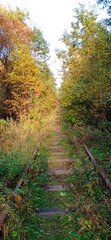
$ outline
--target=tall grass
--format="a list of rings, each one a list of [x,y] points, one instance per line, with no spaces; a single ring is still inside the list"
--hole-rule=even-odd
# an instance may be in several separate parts
[[[6,208],[6,204],[10,190],[10,189],[14,189],[23,171],[24,171],[27,164],[29,161],[33,166],[34,158],[33,160],[34,155],[38,150],[44,143],[46,140],[47,136],[51,134],[53,130],[54,126],[54,120],[56,112],[56,110],[52,111],[47,117],[43,119],[42,118],[40,122],[30,120],[30,119],[25,120],[23,119],[18,123],[17,123],[12,120],[7,121],[1,120],[0,121],[0,199],[1,205],[0,212],[2,212],[2,210]]]

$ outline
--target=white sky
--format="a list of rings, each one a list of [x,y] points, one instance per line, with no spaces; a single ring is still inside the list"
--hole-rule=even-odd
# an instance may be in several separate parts
[[[34,24],[42,30],[45,38],[50,45],[50,56],[51,54],[50,65],[51,69],[55,76],[57,83],[58,86],[60,86],[60,81],[61,81],[59,73],[61,69],[60,63],[55,54],[55,48],[60,48],[62,45],[59,40],[63,33],[65,29],[68,29],[73,18],[73,9],[78,6],[79,2],[81,3],[85,3],[87,5],[94,5],[96,2],[96,0],[91,1],[87,0],[0,0],[0,3],[4,5],[8,5],[12,7],[16,7],[17,6],[22,10],[26,10],[29,12],[32,24]]]

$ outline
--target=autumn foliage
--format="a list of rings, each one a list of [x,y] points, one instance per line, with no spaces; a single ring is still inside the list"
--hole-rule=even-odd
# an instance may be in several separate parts
[[[45,40],[41,31],[35,27],[32,29],[27,25],[26,21],[29,17],[27,13],[21,12],[18,8],[14,11],[10,9],[6,9],[0,6],[0,117],[5,119],[10,118],[19,119],[23,115],[36,119],[39,116],[45,116],[51,109],[55,107],[56,103],[56,92],[54,80],[53,76],[47,64],[47,60],[49,57],[49,51],[47,42]]]

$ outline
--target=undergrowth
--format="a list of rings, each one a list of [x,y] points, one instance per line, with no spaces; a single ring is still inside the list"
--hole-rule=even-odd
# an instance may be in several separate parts
[[[70,158],[74,158],[76,161],[74,162],[72,167],[75,169],[75,173],[71,174],[72,175],[66,177],[58,176],[53,176],[49,177],[46,173],[47,167],[47,161],[49,157],[49,151],[47,150],[47,146],[51,141],[50,136],[41,149],[36,159],[32,169],[31,173],[26,180],[25,186],[19,192],[22,197],[22,201],[18,204],[12,201],[10,207],[8,223],[5,228],[5,239],[16,239],[33,240],[37,239],[50,240],[91,240],[111,240],[111,214],[110,209],[111,205],[110,198],[110,191],[105,191],[98,176],[81,145],[71,145],[67,139],[62,140],[62,144],[67,152]],[[71,209],[72,213],[65,216],[56,216],[52,218],[42,218],[38,216],[38,209],[46,207],[55,207],[55,206],[60,208]],[[69,191],[55,192],[48,193],[43,190],[49,184],[57,184],[64,180],[64,184],[68,185],[70,189]]]
[[[111,173],[110,169],[111,163],[111,134],[110,136],[111,128],[107,129],[106,126],[96,128],[89,126],[73,125],[75,126],[67,125],[63,125],[64,131],[66,132],[67,138],[64,143],[65,144],[70,157],[76,159],[76,163],[74,167],[78,170],[78,174],[73,175],[67,179],[69,184],[73,178],[75,183],[72,188],[73,195],[77,204],[77,212],[81,215],[79,221],[81,228],[79,232],[81,237],[78,236],[77,239],[84,239],[84,232],[86,234],[85,239],[91,239],[102,240],[111,239],[111,190],[106,190],[102,181],[98,174],[95,170],[91,161],[87,155],[83,147],[83,143],[87,144],[90,150],[97,160],[98,164],[104,167],[103,168],[111,181]]]
[[[89,125],[76,124],[72,126],[73,125],[68,124],[64,124],[64,126],[63,127],[68,137],[69,141],[71,145],[76,145],[76,149],[80,145],[87,144],[91,152],[97,160],[98,164],[102,166],[108,175],[111,181],[111,124],[110,122],[106,122],[104,123],[99,123],[97,127],[96,127]]]
[[[31,168],[31,172],[35,165],[34,159],[38,153],[39,149],[41,148],[48,136],[52,133],[53,129],[53,123],[55,116],[55,109],[49,116],[44,119],[41,120],[41,122],[35,122],[31,120],[22,120],[18,123],[17,123],[12,120],[4,121],[5,120],[0,120],[0,204],[0,214],[4,211],[8,209],[9,211],[10,207],[10,199],[12,199],[12,196],[11,191],[15,188],[17,183],[26,167],[29,162],[30,162]],[[37,164],[38,164],[36,161],[36,167],[38,168]]]
[[[38,139],[41,140],[39,151],[36,156],[32,161],[30,174],[25,176],[25,184],[23,188],[18,190],[18,192],[21,196],[21,200],[17,203],[12,197],[9,188],[2,188],[2,206],[8,209],[9,216],[4,226],[4,240],[36,240],[34,239],[50,240],[111,240],[111,201],[110,190],[106,191],[97,173],[94,169],[92,164],[83,148],[81,139],[84,129],[76,126],[73,129],[67,128],[66,135],[67,137],[60,141],[69,158],[75,159],[71,166],[74,168],[75,172],[67,177],[57,176],[47,176],[47,171],[48,165],[47,161],[50,157],[50,153],[47,147],[52,142],[51,137],[53,134],[53,130],[54,122],[52,122],[51,127],[44,128],[43,132]],[[71,214],[67,214],[66,216],[56,216],[52,218],[41,218],[38,214],[38,208],[51,207],[65,208],[66,211],[71,210]],[[52,185],[62,183],[69,186],[69,190],[67,191],[46,193],[44,190],[47,185]],[[87,139],[89,145],[93,144],[94,132],[84,136],[84,140]],[[5,187],[6,182],[5,177],[3,181]],[[21,162],[23,158],[20,156]],[[7,201],[3,201],[5,197]]]

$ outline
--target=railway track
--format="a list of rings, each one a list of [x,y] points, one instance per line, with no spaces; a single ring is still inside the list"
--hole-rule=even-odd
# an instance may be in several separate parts
[[[22,198],[18,192],[19,189],[23,187],[25,183],[25,179],[24,178],[26,174],[30,174],[30,168],[31,164],[29,163],[27,163],[26,167],[21,176],[18,182],[17,183],[15,188],[13,189],[15,190],[10,190],[12,195],[17,202],[19,198],[19,200],[22,200]],[[0,215],[0,235],[2,235],[4,223],[8,217],[8,211],[6,211],[4,210]],[[36,156],[38,151],[38,146],[37,148],[34,152],[33,154],[33,158],[34,160]]]
[[[106,189],[111,189],[111,183],[108,177],[107,176],[107,175],[104,170],[102,166],[98,165],[97,161],[88,148],[87,145],[83,144],[85,145],[83,145],[87,154],[92,161],[94,166],[94,169],[97,170],[97,171],[99,175],[102,179]]]
[[[57,176],[63,176],[63,180],[68,175],[70,175],[76,171],[71,167],[72,163],[76,162],[76,159],[71,159],[67,157],[60,144],[60,141],[66,137],[61,131],[60,128],[56,130],[52,140],[52,145],[48,147],[49,151],[51,151],[51,158],[48,159],[48,163],[49,169],[47,169],[47,174],[49,177],[52,176],[56,177]],[[68,214],[72,214],[73,210],[74,209],[57,208],[56,206],[52,208],[48,207],[44,208],[40,208],[36,210],[36,214],[41,217],[52,217],[56,215],[64,216],[64,215]],[[101,178],[102,178],[105,185],[106,189],[111,189],[111,183],[103,169],[98,165],[97,161],[93,155],[91,153],[86,145],[83,145],[84,148],[87,154],[92,161],[94,166],[94,168],[98,173]],[[17,190],[23,187],[24,183],[24,177],[25,175],[30,173],[30,163],[28,163],[22,175],[15,188],[12,192],[12,194],[15,198],[20,197]],[[64,181],[62,184],[62,181],[59,185],[59,183],[54,185],[47,186],[45,190],[47,194],[50,192],[54,192],[69,191],[70,190],[69,186],[64,185]],[[2,232],[4,223],[8,217],[8,213],[9,212],[5,211],[1,213],[0,218],[0,229]],[[57,163],[61,163],[61,168],[56,170],[55,166],[59,164]],[[54,163],[54,169],[52,168],[50,171],[50,165],[52,164]],[[37,153],[37,152],[38,151],[34,152],[34,159]],[[58,125],[58,118],[56,122]],[[64,169],[64,164],[66,164],[66,166]]]
[[[15,188],[12,192],[12,189],[11,192],[15,199],[17,200],[18,198],[21,199],[21,197],[19,193],[18,194],[18,190],[22,187],[23,187],[24,183],[24,176],[30,172],[30,163],[28,163],[25,169],[25,170],[22,175]],[[0,231],[2,231],[3,225],[8,216],[8,211],[3,211],[0,216]]]

